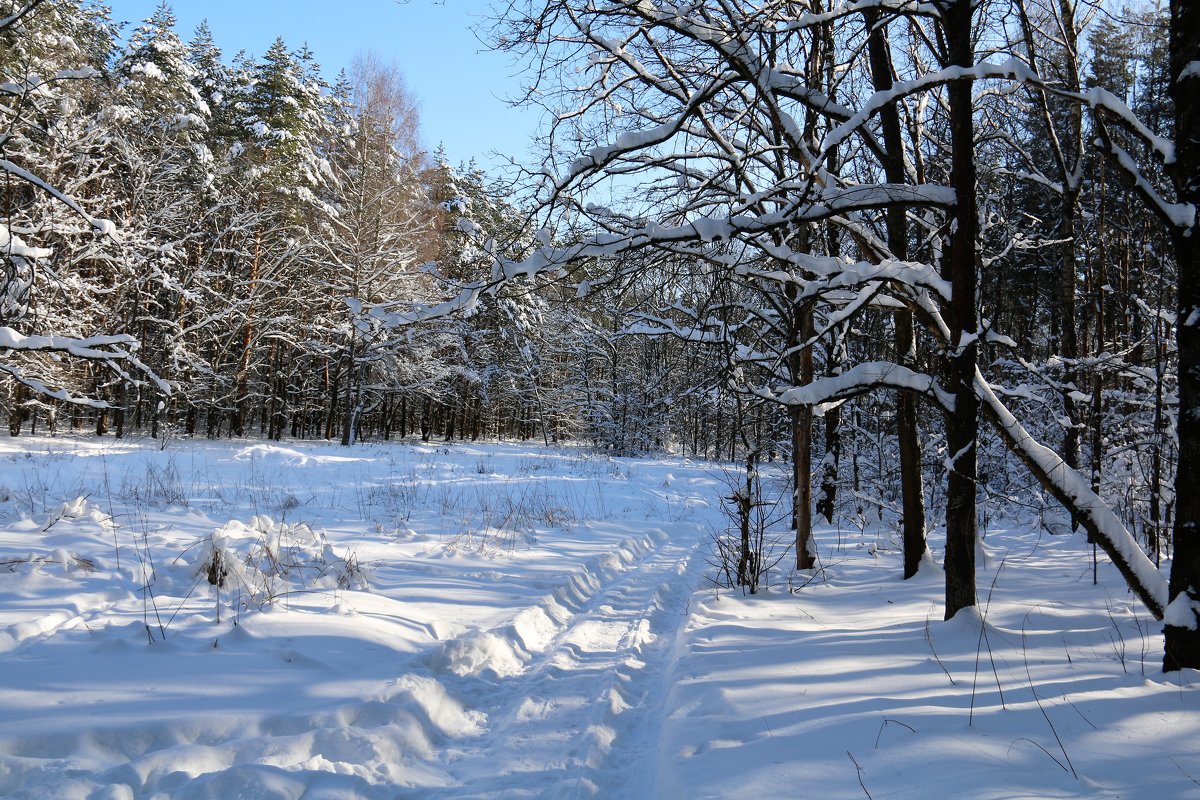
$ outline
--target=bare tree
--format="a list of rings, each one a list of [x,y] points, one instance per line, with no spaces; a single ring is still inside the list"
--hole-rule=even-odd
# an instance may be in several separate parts
[[[1179,411],[1178,420],[1179,460],[1176,476],[1177,507],[1173,539],[1174,553],[1169,586],[1170,606],[1166,615],[1164,669],[1200,668],[1200,245],[1197,241],[1197,210],[1200,206],[1200,6],[1186,0],[1172,0],[1170,38],[1170,91],[1175,102],[1176,142],[1172,174],[1179,202],[1188,210],[1172,231],[1179,273],[1177,343],[1179,358]]]

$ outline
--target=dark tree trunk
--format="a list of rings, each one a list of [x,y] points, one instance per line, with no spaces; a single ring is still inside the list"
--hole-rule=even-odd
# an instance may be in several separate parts
[[[813,411],[810,405],[788,407],[791,437],[793,504],[792,523],[795,536],[796,568],[801,570],[814,569],[816,563],[811,542],[812,534],[812,427]],[[813,307],[811,301],[795,302],[794,297],[789,297],[793,316],[788,333],[790,379],[794,385],[807,385],[813,381],[813,363],[811,346],[799,347],[801,343],[812,337],[813,331]],[[794,294],[794,288],[789,287],[789,291]]]
[[[125,431],[125,424],[127,397],[127,386],[122,382],[119,387],[116,394],[116,405],[113,411],[114,429],[114,434],[116,438],[123,438]]]
[[[1075,364],[1079,356],[1077,328],[1075,311],[1076,277],[1075,248],[1076,224],[1076,191],[1069,189],[1063,192],[1060,235],[1063,240],[1058,287],[1058,314],[1060,326],[1059,352],[1067,366],[1064,375],[1065,390],[1063,394],[1064,414],[1067,422],[1063,442],[1063,456],[1065,463],[1073,469],[1078,469],[1080,465],[1080,435],[1078,419],[1079,413],[1072,393],[1080,390],[1076,384],[1078,374]]]
[[[906,392],[896,392],[897,430],[903,515],[902,521],[904,564],[904,578],[911,578],[916,574],[926,549],[924,499],[923,495],[921,453],[914,394]],[[900,117],[895,103],[883,107],[879,113],[884,142],[883,166],[887,182],[895,184],[906,183]],[[868,47],[873,84],[876,91],[888,91],[893,87],[892,68],[885,25],[880,25],[878,11],[868,11],[865,16],[870,33]],[[894,341],[897,363],[915,369],[916,343],[912,312],[896,311],[894,318]],[[906,261],[909,257],[907,215],[904,205],[892,205],[886,212],[888,246],[895,258]]]
[[[1079,357],[1076,303],[1077,268],[1076,263],[1077,209],[1080,189],[1076,175],[1082,144],[1082,107],[1072,103],[1068,108],[1064,140],[1061,145],[1063,191],[1061,201],[1061,224],[1060,235],[1062,249],[1058,291],[1058,309],[1061,327],[1061,339],[1059,351],[1067,366],[1063,381],[1068,385],[1064,397],[1064,414],[1069,422],[1064,433],[1063,460],[1073,469],[1079,469],[1081,441],[1077,407],[1071,392],[1081,390],[1075,385],[1080,375],[1075,363]],[[1064,77],[1068,91],[1079,91],[1079,68],[1076,53],[1078,42],[1074,3],[1069,0],[1059,0],[1059,14],[1066,39],[1062,57],[1065,61]]]
[[[448,412],[446,416],[445,440],[448,444],[453,441],[456,429],[456,406],[457,402],[452,396],[447,406]]]
[[[355,363],[356,355],[356,343],[352,334],[345,360],[346,364],[346,384],[344,400],[345,405],[342,436],[340,442],[341,446],[348,446],[352,444],[355,436],[355,391],[357,372]]]
[[[755,594],[754,576],[756,572],[755,556],[751,535],[751,516],[753,508],[754,486],[754,475],[756,467],[756,453],[752,452],[747,455],[746,466],[746,477],[744,489],[735,493],[731,498],[737,508],[740,530],[740,549],[736,581],[737,587],[750,587],[750,592]]]
[[[947,441],[951,463],[947,489],[945,569],[946,577],[946,619],[953,617],[959,610],[976,605],[975,587],[976,502],[978,403],[974,387],[977,351],[976,276],[977,201],[972,96],[973,79],[967,76],[951,82],[948,87],[951,140],[951,183],[956,193],[949,248],[943,266],[943,277],[951,284],[950,325],[952,337],[946,384],[956,403],[947,420]],[[943,6],[942,21],[951,66],[971,67],[974,61],[971,0],[953,0]]]
[[[822,467],[821,488],[817,508],[818,513],[824,516],[827,522],[832,524],[836,509],[837,475],[841,452],[840,429],[841,408],[839,406],[825,411],[825,454]]]
[[[26,387],[22,384],[17,384],[14,392],[13,403],[9,416],[9,428],[10,436],[16,437],[20,435],[22,426],[25,406],[24,405],[27,393]]]
[[[96,413],[95,432],[97,436],[101,436],[106,435],[109,431],[109,412],[108,408],[99,408]],[[97,386],[96,398],[100,400],[105,400],[105,392],[102,387]],[[24,408],[22,407],[21,419],[24,419]]]
[[[1183,668],[1200,668],[1200,616],[1195,612],[1200,605],[1200,323],[1200,226],[1194,215],[1190,228],[1174,230],[1174,243],[1179,274],[1177,342],[1178,354],[1178,425],[1179,457],[1176,476],[1176,512],[1173,536],[1174,550],[1168,596],[1173,606],[1166,614],[1164,671],[1174,671]],[[1170,85],[1176,113],[1176,159],[1173,176],[1178,192],[1178,201],[1200,206],[1200,73],[1194,65],[1200,61],[1200,4],[1192,0],[1171,0]]]

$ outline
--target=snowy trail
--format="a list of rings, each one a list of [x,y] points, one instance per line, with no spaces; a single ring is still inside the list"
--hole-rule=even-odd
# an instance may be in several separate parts
[[[487,735],[474,746],[448,756],[458,762],[448,768],[457,785],[443,796],[489,798],[557,797],[651,797],[663,710],[663,684],[674,657],[677,635],[687,619],[687,604],[695,585],[700,535],[693,533],[660,538],[656,547],[584,601],[570,616],[547,647],[517,675],[493,679],[470,675],[452,689],[464,703],[486,713],[490,725]]]

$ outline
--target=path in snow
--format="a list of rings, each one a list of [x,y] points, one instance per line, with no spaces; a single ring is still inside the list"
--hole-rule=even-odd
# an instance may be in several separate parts
[[[721,480],[704,466],[651,460],[615,460],[501,445],[440,448],[394,445],[346,451],[320,444],[229,446],[187,442],[171,453],[128,443],[27,439],[0,448],[11,483],[41,488],[0,502],[0,611],[0,795],[21,800],[186,800],[435,797],[654,797],[665,682],[704,558],[694,558],[721,517],[714,498]],[[245,574],[218,595],[207,583],[204,554],[219,547]],[[348,588],[339,582],[338,563],[361,565],[366,582]],[[169,499],[148,496],[143,487],[168,474],[177,476]],[[260,556],[269,550],[288,568],[274,571]]]
[[[652,530],[653,547],[593,591],[574,596],[548,612],[563,625],[519,673],[507,676],[475,674],[448,686],[467,706],[485,712],[489,721],[485,737],[449,757],[457,761],[447,769],[457,784],[443,796],[490,798],[556,797],[567,798],[653,796],[659,733],[664,714],[664,681],[674,657],[677,635],[687,620],[687,606],[697,578],[699,531],[671,536]]]

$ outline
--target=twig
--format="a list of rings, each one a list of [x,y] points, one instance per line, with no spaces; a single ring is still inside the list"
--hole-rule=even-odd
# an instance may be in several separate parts
[[[895,719],[885,718],[881,724],[875,742],[875,749],[878,749],[879,742],[883,731],[887,725],[892,724],[898,725],[907,729],[912,733],[916,733],[915,729],[908,725]]]
[[[1036,703],[1048,725],[1061,751],[1073,777],[1078,781],[1079,777],[1059,736],[1055,727],[1043,705],[1034,684],[1029,663],[1026,642],[1026,623],[1028,619],[1028,613],[1022,623],[1022,652],[1029,685]]]
[[[847,750],[847,755],[855,767],[857,772],[857,776],[860,786],[869,800],[873,800],[873,798],[866,786],[863,780],[863,770],[851,752]]]
[[[1003,692],[994,658],[994,654],[987,636],[987,613],[990,608],[990,603],[1000,575],[1006,563],[1008,555],[1007,551],[991,582],[980,621],[980,632],[977,642],[977,647],[969,713],[969,726],[973,726],[973,714],[974,710],[978,677],[980,654],[983,644],[986,643],[990,662],[999,694],[1002,709],[1006,709]]]
[[[1083,713],[1069,697],[1068,695],[1063,695],[1063,700],[1068,703],[1073,710],[1094,730],[1099,730],[1099,728],[1086,717]]]
[[[936,662],[946,675],[952,685],[957,685],[951,674],[940,659],[934,647],[930,631],[929,616],[928,611],[925,622],[925,638],[931,652]]]
[[[1168,759],[1190,780],[1200,786],[1200,781],[1195,778],[1185,770],[1183,768],[1175,759],[1173,756]]]
[[[1034,740],[1028,737],[1019,737],[1010,745],[1009,752],[1011,752],[1012,746],[1021,741],[1026,741],[1032,744],[1044,753],[1061,768],[1065,771],[1064,772],[1068,771],[1067,767],[1043,746]]]

